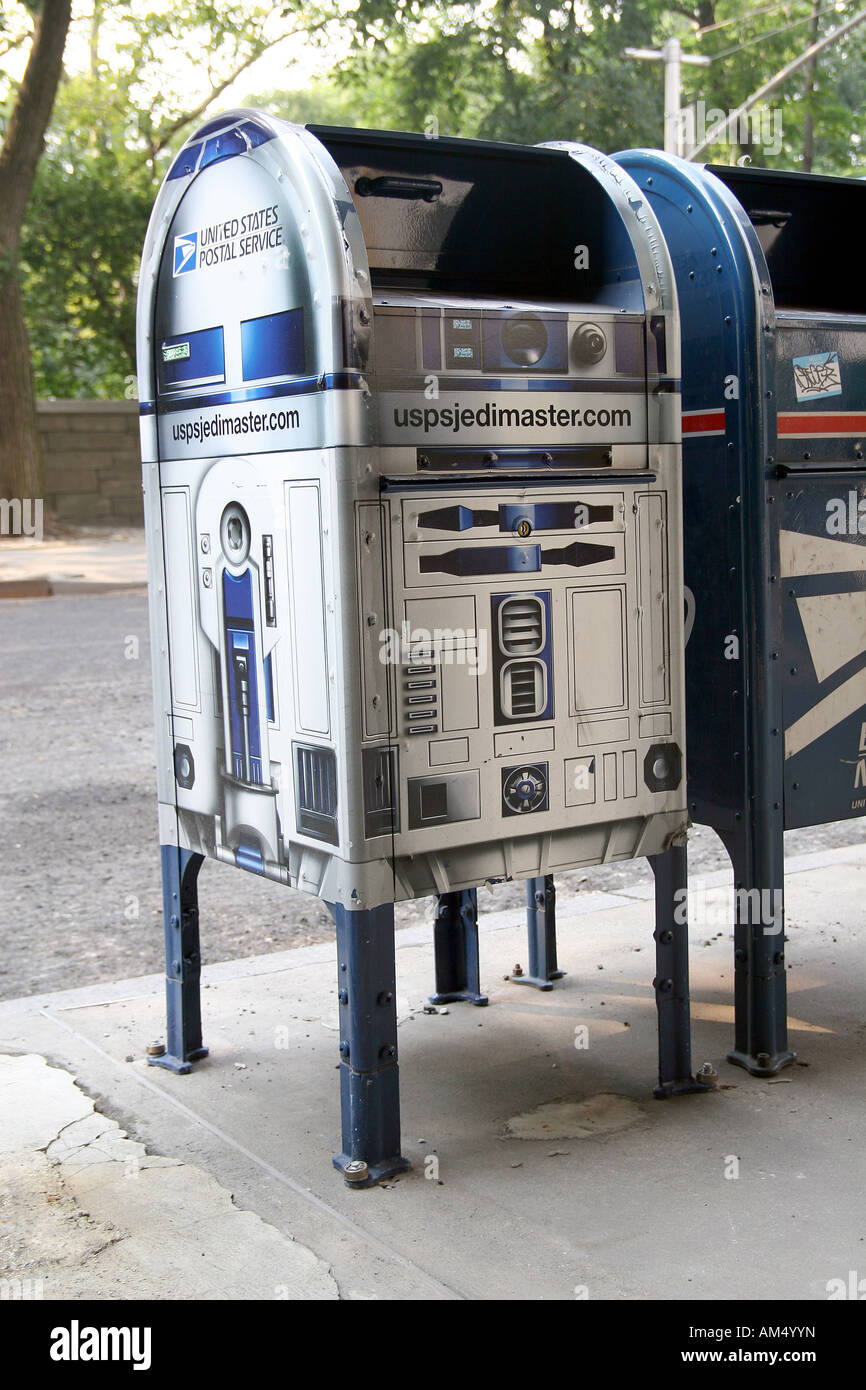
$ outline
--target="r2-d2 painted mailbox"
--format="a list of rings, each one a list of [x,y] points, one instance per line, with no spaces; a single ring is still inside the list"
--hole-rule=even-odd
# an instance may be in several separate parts
[[[179,153],[159,193],[144,252],[139,309],[140,392],[151,593],[166,921],[169,1039],[161,1064],[187,1071],[201,1047],[196,873],[206,855],[324,898],[337,919],[344,1144],[335,1164],[362,1186],[406,1165],[399,1152],[393,902],[645,854],[667,862],[686,825],[681,622],[679,334],[673,273],[652,213],[630,178],[604,157],[580,148],[533,149],[381,133],[304,128],[238,111],[204,125]],[[684,938],[667,903],[671,929],[662,932],[671,1045],[665,1083],[690,1083]]]

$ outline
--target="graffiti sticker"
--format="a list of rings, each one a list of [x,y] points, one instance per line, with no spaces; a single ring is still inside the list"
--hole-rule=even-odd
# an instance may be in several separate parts
[[[832,351],[793,358],[794,378],[797,402],[842,394],[841,376],[838,351]]]

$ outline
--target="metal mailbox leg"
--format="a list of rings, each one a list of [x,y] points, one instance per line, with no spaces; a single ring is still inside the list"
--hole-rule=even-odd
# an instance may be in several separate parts
[[[553,874],[531,878],[526,883],[529,970],[527,974],[508,976],[512,983],[531,986],[546,991],[552,989],[552,982],[565,974],[557,965],[555,905],[556,895]]]
[[[735,1041],[727,1060],[758,1076],[772,1076],[796,1059],[796,1053],[788,1048],[787,1027],[786,974],[784,947],[784,848],[781,827],[754,825],[746,835],[721,834],[734,867],[735,891],[734,955]]]
[[[197,879],[204,856],[172,845],[163,845],[161,849],[165,940],[167,1037],[165,1053],[158,1055],[148,1055],[148,1062],[181,1073],[189,1073],[192,1063],[208,1055],[208,1049],[202,1045],[200,990],[201,958],[200,954]]]
[[[468,1001],[478,1006],[487,1006],[488,998],[480,989],[477,895],[475,888],[440,895],[437,906],[434,935],[436,992],[430,996],[431,1003],[438,1005],[454,1002]]]
[[[400,1150],[399,1072],[397,1059],[396,974],[393,903],[366,910],[351,911],[339,905],[330,905],[337,931],[342,1139],[343,1150],[332,1161],[352,1187],[367,1187],[410,1167]]]
[[[660,1098],[711,1089],[711,1084],[706,1084],[692,1074],[690,1027],[687,897],[687,848],[685,844],[674,846],[660,854],[647,856],[655,877],[655,908],[656,976],[654,983],[658,1016],[659,1079],[653,1095]]]

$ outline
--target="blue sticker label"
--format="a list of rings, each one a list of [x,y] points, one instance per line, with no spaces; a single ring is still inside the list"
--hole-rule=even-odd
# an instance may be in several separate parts
[[[173,277],[196,269],[197,261],[197,231],[189,234],[175,236],[174,245]]]
[[[792,358],[797,402],[842,395],[841,375],[838,352],[831,351]]]

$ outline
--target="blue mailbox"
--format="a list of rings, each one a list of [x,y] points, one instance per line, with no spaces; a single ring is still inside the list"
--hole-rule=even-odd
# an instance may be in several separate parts
[[[783,830],[861,815],[866,808],[866,316],[859,215],[866,206],[866,185],[859,181],[744,167],[703,168],[657,152],[631,151],[616,157],[635,180],[662,227],[675,269],[682,322],[684,550],[688,638],[686,653],[688,795],[690,817],[717,830],[732,860],[735,878],[735,1041],[729,1059],[756,1075],[772,1075],[795,1058],[787,1039]]]

